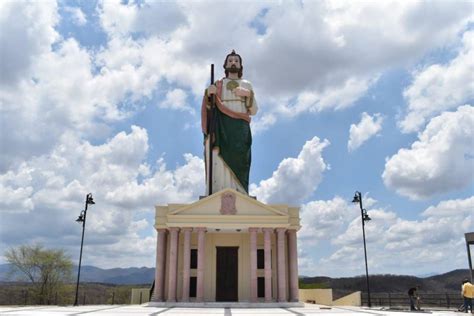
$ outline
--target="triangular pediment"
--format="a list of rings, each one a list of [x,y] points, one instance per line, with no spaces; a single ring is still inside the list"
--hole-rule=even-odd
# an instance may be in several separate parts
[[[168,213],[170,215],[193,215],[214,216],[218,215],[229,216],[235,215],[252,216],[288,216],[288,209],[281,205],[276,208],[260,202],[253,198],[232,189],[224,189],[193,203],[178,206]]]

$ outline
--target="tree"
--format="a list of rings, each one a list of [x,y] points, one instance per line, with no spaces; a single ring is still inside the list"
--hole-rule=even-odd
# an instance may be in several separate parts
[[[66,255],[64,250],[58,249],[45,249],[40,245],[21,245],[21,246],[7,250],[4,255],[7,262],[11,264],[13,272],[20,272],[24,279],[32,283],[34,291],[34,296],[38,304],[50,304],[54,300],[56,293],[61,292],[63,288],[64,283],[72,280],[72,260]]]

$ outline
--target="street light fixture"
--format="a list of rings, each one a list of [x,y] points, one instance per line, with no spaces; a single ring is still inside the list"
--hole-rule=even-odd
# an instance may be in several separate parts
[[[352,201],[354,203],[359,203],[360,208],[361,212],[362,228],[363,234],[364,254],[365,258],[366,278],[367,287],[368,299],[368,307],[372,307],[371,306],[370,287],[369,282],[368,268],[367,257],[366,245],[365,234],[365,222],[371,220],[371,219],[367,213],[367,210],[363,208],[362,199],[361,193],[358,191],[356,191],[354,197]]]
[[[92,205],[96,203],[93,200],[91,192],[86,195],[85,206],[85,208],[80,214],[76,220],[76,222],[81,223],[82,221],[82,235],[80,253],[77,281],[76,286],[76,290],[75,297],[74,306],[78,306],[78,294],[80,275],[82,256],[83,244],[86,219],[88,205]]]

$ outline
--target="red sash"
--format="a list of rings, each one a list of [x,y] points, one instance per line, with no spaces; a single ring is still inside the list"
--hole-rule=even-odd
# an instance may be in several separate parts
[[[217,108],[223,113],[232,118],[237,119],[241,119],[247,121],[249,124],[251,120],[249,113],[242,113],[236,112],[230,109],[223,104],[221,100],[222,93],[223,79],[216,81],[217,90],[217,94],[215,98]],[[206,106],[208,101],[207,98],[207,94],[205,94],[203,98],[201,110],[201,125],[203,133],[207,136],[207,110]]]

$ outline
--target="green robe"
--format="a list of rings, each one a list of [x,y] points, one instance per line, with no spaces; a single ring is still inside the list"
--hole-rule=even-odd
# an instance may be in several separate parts
[[[250,128],[250,124],[246,121],[241,119],[235,119],[230,117],[216,109],[216,139],[214,147],[219,147],[219,154],[224,161],[234,174],[248,194],[249,174],[251,162],[251,153],[252,137]]]

